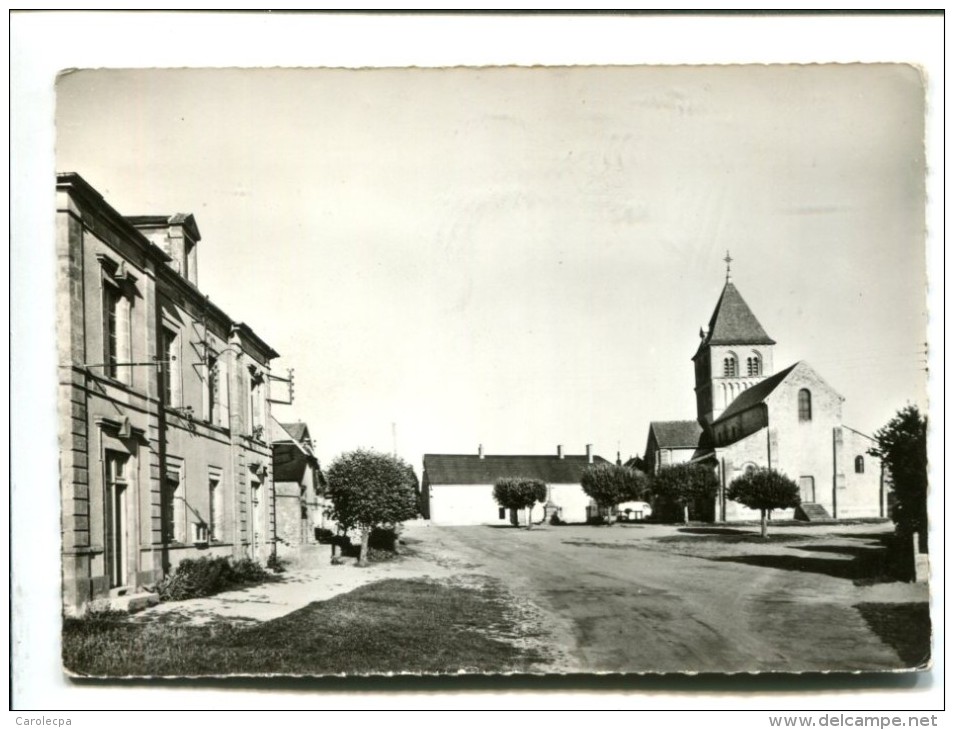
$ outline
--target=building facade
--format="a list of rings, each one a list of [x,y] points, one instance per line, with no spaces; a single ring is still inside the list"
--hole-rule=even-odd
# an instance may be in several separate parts
[[[314,451],[307,424],[301,422],[291,423],[280,423],[275,420],[272,441],[273,475],[275,486],[275,511],[277,547],[279,556],[293,553],[303,545],[318,543],[316,529],[332,529],[333,525],[325,512],[330,505],[324,494],[325,479]]]
[[[588,466],[611,463],[601,457],[593,455],[591,447],[587,446],[586,455],[565,455],[559,446],[555,455],[485,455],[482,446],[475,455],[453,454],[425,454],[423,464],[422,489],[422,515],[437,525],[465,525],[526,523],[524,511],[512,514],[498,505],[493,496],[494,485],[498,479],[512,477],[539,479],[547,485],[548,498],[546,503],[535,508],[534,518],[540,521],[556,513],[564,522],[586,522],[592,501],[581,489],[581,475]]]
[[[93,601],[117,602],[145,592],[185,558],[212,554],[266,561],[274,549],[274,493],[268,436],[270,364],[278,354],[247,325],[234,321],[199,291],[197,273],[199,230],[192,215],[123,217],[77,174],[65,172],[57,177],[57,283],[63,583],[64,610],[79,613]]]
[[[806,517],[810,514],[824,518],[886,517],[887,494],[880,463],[866,452],[874,443],[871,438],[842,424],[843,398],[807,362],[798,362],[776,373],[774,366],[774,340],[769,337],[728,276],[707,328],[700,331],[700,340],[694,359],[697,421],[653,422],[650,427],[645,460],[655,466],[649,473],[657,473],[666,455],[659,442],[671,442],[671,459],[713,465],[720,479],[720,490],[715,507],[716,520],[756,520],[760,514],[728,499],[726,493],[733,479],[753,468],[771,468],[782,472],[799,484],[803,506],[798,510],[780,510],[773,513],[776,518]]]

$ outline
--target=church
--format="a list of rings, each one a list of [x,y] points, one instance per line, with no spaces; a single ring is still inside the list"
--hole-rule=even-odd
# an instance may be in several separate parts
[[[688,462],[713,465],[719,478],[720,487],[712,515],[718,521],[758,519],[759,513],[726,498],[730,482],[748,470],[764,466],[782,472],[800,485],[801,507],[773,512],[776,519],[836,519],[886,516],[886,486],[880,462],[867,453],[874,439],[842,423],[843,398],[804,360],[778,370],[774,369],[774,344],[732,281],[727,265],[726,282],[707,326],[699,332],[700,340],[693,358],[697,409],[696,420],[651,422],[644,459],[650,475],[669,465]]]

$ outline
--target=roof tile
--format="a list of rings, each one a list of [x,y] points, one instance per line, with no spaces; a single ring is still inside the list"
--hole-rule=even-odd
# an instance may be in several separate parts
[[[590,465],[586,456],[576,456],[508,455],[487,455],[482,458],[477,455],[425,454],[424,459],[424,471],[429,484],[493,484],[498,478],[513,477],[536,478],[550,484],[561,484],[578,483],[585,468]],[[593,456],[593,465],[611,463],[600,456]]]

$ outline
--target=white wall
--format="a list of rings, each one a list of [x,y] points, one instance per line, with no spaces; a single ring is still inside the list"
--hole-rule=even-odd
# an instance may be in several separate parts
[[[429,487],[430,497],[430,519],[434,524],[441,525],[509,524],[509,515],[499,518],[499,506],[493,498],[493,485],[429,485]],[[543,508],[538,508],[541,515]]]
[[[550,499],[562,508],[562,519],[566,522],[586,522],[586,508],[590,503],[590,499],[583,491],[582,487],[578,484],[555,484],[550,486]],[[534,518],[539,519],[536,513],[539,509],[542,516],[542,508],[535,508]]]
[[[508,515],[500,518],[499,507],[493,496],[493,485],[432,485],[428,486],[430,491],[430,518],[433,524],[445,525],[510,524]],[[586,508],[590,500],[585,494],[579,484],[550,484],[550,498],[562,508],[562,520],[569,522],[584,522],[586,518]],[[543,505],[538,503],[533,509],[532,518],[535,523],[543,519]],[[519,513],[520,525],[526,525],[526,513],[522,509]]]

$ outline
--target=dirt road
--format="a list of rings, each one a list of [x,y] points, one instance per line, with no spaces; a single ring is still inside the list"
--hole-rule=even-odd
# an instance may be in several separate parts
[[[703,556],[680,555],[668,540],[692,540],[692,535],[667,526],[619,525],[612,527],[542,527],[531,530],[490,527],[422,527],[416,545],[445,567],[495,576],[549,617],[548,627],[563,653],[547,671],[580,672],[652,672],[853,671],[897,669],[906,666],[896,651],[870,628],[858,606],[877,606],[927,600],[923,587],[894,583],[859,586],[843,568],[870,544],[865,535],[891,526],[842,526],[804,529],[806,543],[738,549],[719,545]]]

